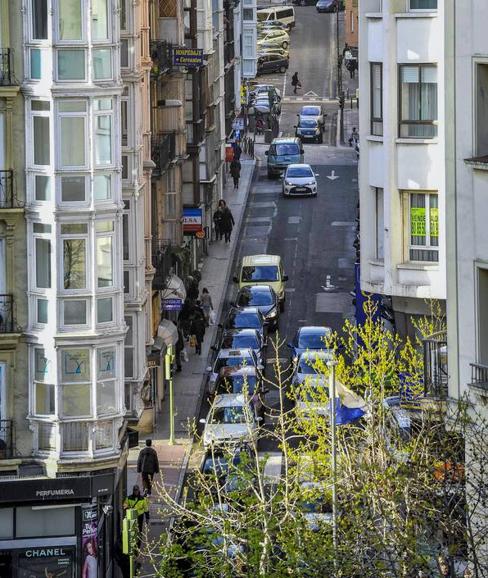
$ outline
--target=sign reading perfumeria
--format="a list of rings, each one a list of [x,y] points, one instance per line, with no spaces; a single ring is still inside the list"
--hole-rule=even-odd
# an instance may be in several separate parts
[[[176,66],[194,67],[198,67],[203,65],[203,49],[193,48],[173,48],[173,64]]]

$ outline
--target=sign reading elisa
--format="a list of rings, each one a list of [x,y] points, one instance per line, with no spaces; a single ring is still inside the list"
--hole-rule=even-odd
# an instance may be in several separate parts
[[[198,67],[203,65],[203,49],[185,48],[173,48],[173,64],[176,66],[194,67]]]
[[[202,230],[202,209],[197,207],[183,207],[183,234],[193,234],[197,232]]]

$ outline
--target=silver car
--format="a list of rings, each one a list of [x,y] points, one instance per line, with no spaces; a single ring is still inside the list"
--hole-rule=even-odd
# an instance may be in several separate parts
[[[284,174],[282,191],[284,196],[304,195],[315,196],[317,195],[317,186],[316,175],[309,164],[290,164],[287,168]]]

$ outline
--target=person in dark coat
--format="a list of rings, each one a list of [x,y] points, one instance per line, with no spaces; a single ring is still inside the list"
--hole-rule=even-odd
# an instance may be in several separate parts
[[[191,319],[193,312],[194,307],[189,298],[187,298],[184,302],[183,306],[178,316],[178,322],[182,332],[185,339],[188,337],[190,331]]]
[[[294,94],[296,94],[297,90],[297,88],[301,88],[302,86],[300,81],[298,77],[298,72],[295,72],[292,77],[291,83],[294,89]]]
[[[222,206],[223,215],[222,216],[221,226],[224,236],[226,244],[230,242],[232,230],[235,223],[232,213],[226,204],[225,200],[221,199],[219,202],[219,206]]]
[[[178,339],[175,345],[175,351],[176,371],[180,373],[182,369],[181,356],[185,345],[183,333],[179,325],[177,329],[178,333]]]
[[[235,160],[239,161],[242,153],[242,149],[238,141],[236,141],[233,146],[234,154],[234,160]]]
[[[237,190],[239,185],[240,174],[241,170],[241,165],[240,161],[234,158],[230,165],[230,172],[234,182],[234,189]]]
[[[151,495],[152,487],[152,482],[155,474],[159,473],[160,469],[159,466],[159,462],[156,450],[152,446],[152,439],[146,439],[146,447],[141,450],[138,457],[137,468],[137,472],[142,474],[143,486],[147,495]]]
[[[221,240],[223,236],[223,233],[221,225],[222,224],[223,210],[219,203],[219,205],[214,213],[213,218],[213,219],[216,236],[216,240]]]
[[[197,300],[199,295],[199,284],[198,280],[194,277],[190,275],[189,277],[188,275],[188,290],[187,295],[190,301],[193,302]]]
[[[206,325],[204,317],[196,314],[193,318],[191,326],[191,334],[195,336],[196,339],[195,352],[197,355],[201,355],[202,349],[202,343],[204,339]]]

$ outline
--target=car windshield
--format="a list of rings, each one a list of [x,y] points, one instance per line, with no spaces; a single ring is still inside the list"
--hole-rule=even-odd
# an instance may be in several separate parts
[[[214,373],[218,373],[223,367],[240,367],[248,365],[254,365],[251,358],[247,357],[237,356],[232,356],[234,357],[220,358],[216,360],[214,369]]]
[[[229,465],[225,457],[216,455],[217,456],[209,457],[205,460],[202,470],[203,474],[211,474],[215,473],[219,477],[225,476],[229,468]]]
[[[261,329],[261,321],[257,313],[245,312],[240,312],[230,317],[230,326],[238,328],[248,328]]]
[[[248,394],[253,395],[257,381],[255,376],[249,375],[233,375],[235,376],[222,378],[219,382],[216,391],[217,394],[241,394],[245,388]]]
[[[302,348],[319,349],[324,349],[325,347],[324,338],[326,334],[324,333],[301,333],[299,337],[298,347]]]
[[[294,143],[288,144],[282,144],[272,145],[270,148],[270,155],[278,155],[280,156],[285,155],[298,155],[300,153],[298,144]]]
[[[300,127],[309,128],[313,128],[317,127],[317,120],[313,118],[307,119],[309,118],[301,118],[300,121]]]
[[[220,407],[215,409],[212,415],[211,422],[213,424],[231,424],[246,423],[246,417],[245,412],[243,406],[230,406],[228,407]]]
[[[263,13],[257,12],[257,17],[258,21],[262,21],[260,22],[266,21],[268,17],[268,13]]]
[[[259,343],[257,339],[256,335],[235,335],[226,337],[223,342],[223,347],[227,348],[238,349],[243,349],[247,348],[252,349],[259,349]]]
[[[301,114],[305,116],[319,116],[320,114],[320,108],[315,106],[303,106]]]
[[[313,172],[310,167],[289,167],[287,170],[286,174],[286,178],[301,178],[314,177]]]
[[[267,266],[256,266],[250,267],[246,266],[242,268],[241,280],[244,282],[254,281],[267,282],[273,282],[279,280],[278,270],[278,266],[274,265]]]
[[[246,306],[269,306],[273,305],[274,301],[271,291],[258,291],[260,290],[248,291],[244,290],[240,293],[238,301],[238,305],[243,307]]]

